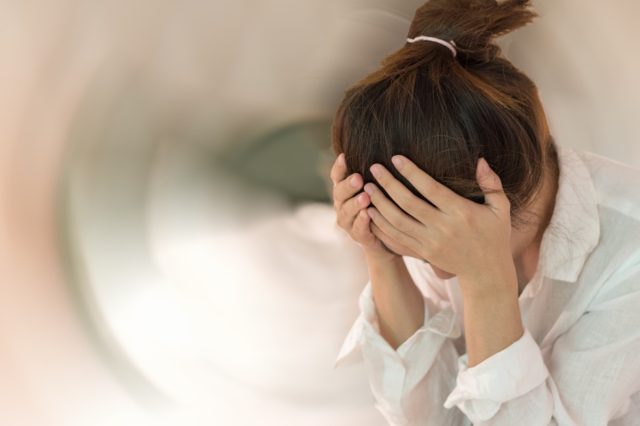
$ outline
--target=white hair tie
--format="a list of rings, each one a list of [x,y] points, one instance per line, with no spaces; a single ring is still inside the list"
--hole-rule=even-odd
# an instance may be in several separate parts
[[[407,37],[407,42],[412,43],[419,41],[430,41],[438,43],[448,48],[452,52],[454,59],[457,54],[455,41],[451,40],[448,42],[444,40],[435,37],[425,36],[419,36],[412,39]]]

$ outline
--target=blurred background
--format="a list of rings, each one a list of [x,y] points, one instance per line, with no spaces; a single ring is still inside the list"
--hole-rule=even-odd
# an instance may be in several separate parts
[[[413,14],[422,1],[162,0],[132,2],[117,0],[0,0],[0,425],[152,425],[385,425],[383,418],[374,408],[363,364],[332,368],[337,353],[358,312],[357,299],[368,278],[359,247],[335,225],[328,172],[335,157],[329,148],[329,126],[346,87],[377,67],[381,59],[403,45]],[[591,0],[534,1],[540,18],[533,24],[499,40],[507,56],[537,82],[557,143],[640,167],[638,114],[640,62],[638,51],[640,3],[630,0],[605,3]]]

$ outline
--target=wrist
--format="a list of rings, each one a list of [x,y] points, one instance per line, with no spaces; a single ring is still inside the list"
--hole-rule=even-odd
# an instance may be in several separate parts
[[[402,256],[393,253],[387,252],[378,252],[380,251],[374,252],[365,250],[364,254],[368,264],[379,264],[384,265],[395,264],[402,260]]]
[[[462,293],[463,299],[478,300],[492,300],[509,298],[513,297],[518,298],[518,283],[517,274],[514,267],[510,268],[504,268],[499,268],[470,276],[459,276],[458,279]]]
[[[518,303],[518,298],[517,289],[510,289],[510,287],[497,287],[496,289],[488,291],[468,290],[462,290],[462,299],[463,305],[466,309],[473,306],[484,309],[494,309],[498,306],[504,306],[509,304],[512,302]]]
[[[376,276],[387,275],[391,273],[398,273],[403,270],[406,266],[402,257],[400,256],[387,257],[383,256],[373,255],[366,258],[368,270],[370,276]]]

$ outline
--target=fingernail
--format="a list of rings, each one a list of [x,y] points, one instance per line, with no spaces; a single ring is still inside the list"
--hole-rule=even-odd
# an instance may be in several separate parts
[[[374,189],[373,185],[365,185],[365,192],[367,192],[367,194],[372,195],[374,193]]]
[[[381,169],[379,165],[376,164],[372,166],[371,167],[370,169],[372,173],[376,178],[380,177],[381,173]]]
[[[353,176],[350,180],[350,185],[355,188],[357,188],[359,185],[357,176]]]
[[[397,156],[392,157],[392,161],[394,165],[397,169],[401,169],[403,167],[404,163],[400,156],[399,156],[395,155]]]
[[[344,153],[341,153],[338,160],[340,165],[343,166],[347,165],[346,164],[345,157]]]
[[[361,204],[365,204],[366,197],[365,194],[360,194],[358,197],[358,202]]]

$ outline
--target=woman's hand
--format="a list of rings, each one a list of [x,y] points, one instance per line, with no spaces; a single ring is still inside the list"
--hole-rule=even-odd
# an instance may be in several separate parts
[[[368,194],[363,192],[357,196],[353,196],[360,191],[364,180],[356,172],[347,178],[346,173],[347,169],[344,160],[344,154],[340,154],[332,166],[330,176],[333,183],[333,202],[337,217],[336,221],[337,225],[346,231],[352,239],[361,245],[367,257],[385,260],[391,260],[405,255],[417,257],[416,253],[409,249],[397,244],[387,237],[384,243],[372,233],[372,228],[379,230],[367,214],[365,208],[370,205],[371,200]]]
[[[478,163],[476,177],[485,194],[485,204],[481,205],[460,196],[431,177],[406,157],[397,155],[392,158],[396,169],[427,199],[438,208],[432,206],[416,196],[380,164],[375,164],[370,168],[377,181],[404,212],[395,205],[371,182],[364,186],[374,206],[367,209],[375,225],[398,245],[414,252],[439,268],[463,278],[475,278],[494,274],[514,267],[511,249],[511,231],[510,202],[504,193],[500,179],[482,158]],[[487,174],[481,174],[483,164],[487,165]]]

